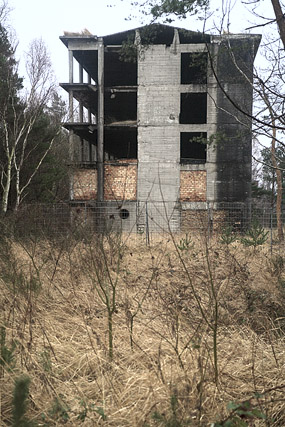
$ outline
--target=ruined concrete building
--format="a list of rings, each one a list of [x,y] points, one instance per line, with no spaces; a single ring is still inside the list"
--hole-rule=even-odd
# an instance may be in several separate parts
[[[204,212],[210,205],[215,212],[221,211],[223,202],[250,205],[251,191],[251,138],[252,88],[253,63],[260,41],[260,35],[207,35],[169,26],[157,24],[102,37],[83,33],[69,33],[59,38],[69,50],[69,82],[60,85],[69,93],[69,119],[64,125],[69,131],[72,160],[70,197],[72,202],[87,203],[92,207],[104,206],[110,221],[120,220],[125,228],[143,230],[146,224],[146,209],[154,227],[162,217],[168,221],[172,230],[180,230],[193,218],[193,211]]]

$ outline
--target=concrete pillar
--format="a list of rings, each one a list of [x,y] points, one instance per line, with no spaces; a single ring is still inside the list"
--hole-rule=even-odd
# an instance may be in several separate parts
[[[74,82],[73,80],[74,76],[73,71],[73,51],[71,50],[69,50],[69,83],[73,83]]]
[[[98,107],[97,130],[97,178],[98,176],[97,198],[99,202],[104,200],[104,47],[103,40],[104,39],[100,38],[98,48],[98,80],[97,84],[98,88]]]
[[[91,110],[92,109],[88,108],[88,123],[92,123]],[[91,77],[89,73],[88,76],[88,84],[91,84]]]
[[[79,104],[79,121],[82,122],[83,122],[83,106],[81,101]],[[83,68],[81,64],[79,64],[79,83],[83,84]]]
[[[70,91],[69,94],[69,117],[68,121],[71,122],[75,121],[74,120],[74,114],[73,95],[73,91]],[[73,72],[73,51],[69,50],[69,83],[72,84],[73,82],[74,75]]]
[[[69,133],[69,157],[71,162],[75,161],[74,160],[74,132],[72,129]],[[69,91],[69,116],[68,121],[70,122],[74,122],[74,112],[73,95],[73,91]],[[73,70],[73,51],[69,49],[69,83],[72,84],[73,82],[74,77]]]

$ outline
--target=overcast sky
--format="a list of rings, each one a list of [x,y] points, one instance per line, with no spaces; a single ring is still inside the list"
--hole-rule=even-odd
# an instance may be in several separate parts
[[[67,49],[58,38],[66,31],[80,31],[86,28],[92,33],[98,35],[104,35],[117,32],[135,27],[137,23],[131,23],[124,20],[128,15],[128,0],[123,1],[117,0],[112,1],[106,0],[9,0],[9,4],[12,9],[10,16],[10,20],[11,26],[15,29],[17,38],[19,42],[17,53],[18,58],[23,62],[23,52],[28,50],[29,44],[33,39],[42,37],[49,49],[54,69],[56,73],[57,80],[63,82],[67,80],[68,76],[67,66],[68,62],[67,57]],[[117,4],[117,6],[110,7],[109,4]]]
[[[58,82],[66,82],[68,78],[68,68],[67,49],[58,38],[65,31],[80,31],[86,28],[93,34],[100,36],[118,32],[137,27],[141,24],[139,18],[128,22],[126,19],[132,11],[130,4],[132,0],[8,0],[11,9],[10,18],[11,26],[15,29],[17,38],[19,42],[17,56],[21,63],[20,71],[24,70],[23,52],[28,50],[29,43],[36,38],[42,38],[48,47],[55,72]],[[231,14],[231,32],[243,32],[248,25],[249,15],[246,15],[241,1],[228,0],[224,2],[235,6]],[[193,30],[202,29],[202,22],[192,18],[177,23],[178,26]],[[216,6],[215,17],[216,23],[220,22],[219,14],[221,10],[218,6],[219,1],[215,0],[211,3]],[[270,0],[264,0],[260,2],[268,8],[268,16],[272,15]]]

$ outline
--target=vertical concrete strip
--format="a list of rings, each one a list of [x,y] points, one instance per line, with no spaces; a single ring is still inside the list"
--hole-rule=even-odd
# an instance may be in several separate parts
[[[73,91],[69,91],[69,121],[72,122],[74,121],[74,117],[73,98]],[[69,83],[72,84],[73,82],[73,51],[71,50],[69,50]]]
[[[69,136],[69,155],[71,163],[74,161],[74,131],[70,129]],[[74,122],[74,116],[73,95],[73,90],[69,91],[69,116],[68,121],[70,122]],[[73,82],[73,51],[69,49],[69,83],[72,84]]]
[[[81,144],[80,156],[80,160],[82,163],[85,159],[84,158],[84,139],[82,138],[80,138]],[[79,102],[79,120],[82,124],[83,122],[83,106],[82,102]],[[82,84],[83,84],[83,68],[81,64],[79,64],[79,83]]]
[[[83,106],[82,102],[79,102],[79,120],[82,124],[83,120]],[[82,84],[83,84],[83,68],[81,64],[79,64],[79,83]]]
[[[73,51],[71,50],[69,50],[69,83],[73,84]]]
[[[98,107],[97,140],[97,172],[98,170],[97,179],[98,179],[97,200],[100,202],[104,200],[104,164],[103,166],[104,158],[104,46],[103,39],[100,37],[98,45]]]

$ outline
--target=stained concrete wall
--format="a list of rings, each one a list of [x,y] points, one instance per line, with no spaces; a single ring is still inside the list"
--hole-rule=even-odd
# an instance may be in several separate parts
[[[216,86],[215,93],[216,128],[215,132],[217,136],[211,161],[209,158],[208,172],[211,172],[211,186],[208,190],[208,200],[216,202],[243,202],[250,203],[251,193],[251,151],[252,135],[251,131],[252,97],[252,79],[253,63],[260,40],[260,36],[240,35],[226,35],[222,37],[212,37],[212,57],[217,78],[214,78],[213,87]]]
[[[180,108],[180,99],[179,95],[180,85],[180,55],[169,46],[163,45],[148,46],[138,61],[138,135],[138,183],[137,188],[138,200],[174,201],[179,198],[180,172],[179,118]]]

